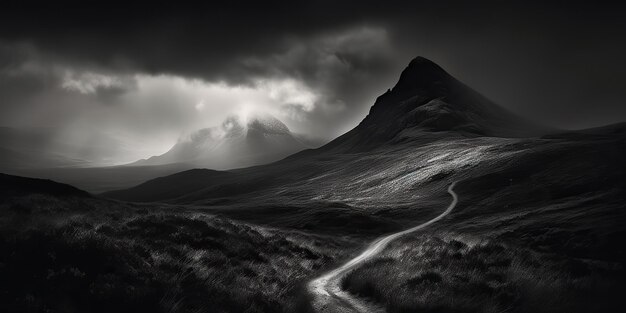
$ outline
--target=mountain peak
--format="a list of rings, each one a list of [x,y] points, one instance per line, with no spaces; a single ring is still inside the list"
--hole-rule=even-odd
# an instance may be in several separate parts
[[[442,136],[480,136],[517,137],[537,133],[537,126],[517,116],[497,105],[448,74],[443,68],[428,59],[418,56],[412,60],[402,72],[396,85],[378,98],[363,121],[355,128],[325,146],[325,149],[361,150],[377,147],[383,144],[413,140],[434,140]]]
[[[291,134],[289,128],[281,121],[272,115],[264,112],[249,112],[244,115],[231,114],[221,123],[221,130],[225,137],[244,136],[251,131],[267,134],[278,134],[287,135]]]
[[[453,79],[444,69],[432,61],[424,57],[418,56],[412,60],[406,68],[402,72],[399,80],[392,90],[394,92],[414,92],[418,90],[428,90],[438,85],[448,85]]]
[[[246,126],[248,130],[252,130],[259,131],[264,133],[273,134],[290,134],[289,128],[281,121],[272,115],[267,113],[254,112],[256,113],[249,114],[246,118]]]
[[[216,169],[227,169],[261,164],[277,160],[306,147],[296,139],[284,123],[270,114],[264,112],[248,111],[243,114],[229,115],[220,125],[201,129],[179,139],[177,143],[166,153],[133,163],[137,165],[160,165],[176,163],[190,164],[197,167],[204,167]]]

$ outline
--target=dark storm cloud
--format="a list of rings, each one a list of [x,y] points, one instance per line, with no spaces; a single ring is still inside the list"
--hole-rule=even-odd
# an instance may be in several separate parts
[[[96,7],[64,6],[57,4],[23,10],[3,10],[1,35],[6,40],[27,40],[61,60],[72,63],[81,62],[85,64],[93,63],[113,68],[137,70],[150,73],[181,73],[203,77],[210,80],[221,79],[232,81],[245,81],[254,70],[246,67],[241,61],[251,56],[268,55],[289,49],[290,38],[296,40],[323,30],[354,24],[352,20],[340,21],[338,14],[323,14],[319,4],[312,5],[297,2],[282,3],[269,3],[236,4],[231,6],[211,5],[191,8],[183,5],[153,6],[114,6]]]
[[[325,129],[340,129],[361,119],[377,95],[392,86],[401,70],[417,54],[431,58],[462,80],[503,105],[573,126],[622,120],[626,115],[622,102],[626,95],[623,57],[626,53],[625,13],[622,8],[608,3],[559,1],[550,4],[521,2],[483,1],[340,2],[336,1],[256,1],[229,5],[207,4],[201,7],[176,4],[160,5],[64,5],[57,3],[18,8],[4,7],[0,15],[0,42],[11,45],[20,44],[28,45],[48,62],[87,69],[95,68],[125,75],[132,73],[169,74],[237,84],[253,84],[260,78],[292,78],[300,80],[321,94],[319,101],[324,103],[307,112],[309,123]],[[23,52],[16,51],[14,55],[3,53],[1,64],[18,62]],[[24,81],[14,89],[27,88],[29,83]],[[291,110],[299,110],[295,103]],[[346,110],[332,110],[342,106]]]

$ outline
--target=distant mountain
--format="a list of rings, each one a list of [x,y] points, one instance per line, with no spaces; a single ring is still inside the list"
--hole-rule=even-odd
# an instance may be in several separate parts
[[[129,165],[137,166],[173,164],[177,163],[188,164],[192,167],[196,167],[216,169],[229,169],[256,165],[275,161],[306,148],[304,144],[294,136],[285,124],[269,114],[255,113],[246,117],[232,116],[225,119],[222,124],[216,127],[205,128],[197,131],[185,138],[181,138],[171,149],[164,154],[135,162]]]
[[[219,126],[200,130],[180,140],[165,154],[125,165],[106,166],[106,160],[115,159],[115,155],[122,154],[128,146],[104,134],[73,134],[77,137],[70,137],[60,128],[16,128],[0,127],[0,172],[8,174],[40,178],[49,178],[61,182],[71,184],[95,193],[131,187],[151,179],[195,168],[205,168],[224,169],[250,166],[275,161],[319,143],[291,132],[281,121],[267,114],[252,114],[245,119],[233,116],[229,117]],[[92,141],[99,144],[83,146],[84,141]]]

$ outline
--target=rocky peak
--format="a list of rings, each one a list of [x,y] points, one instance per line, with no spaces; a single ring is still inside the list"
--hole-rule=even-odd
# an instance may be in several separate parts
[[[395,93],[404,92],[414,92],[418,90],[427,90],[438,89],[450,84],[454,80],[443,68],[431,61],[423,57],[419,56],[411,61],[401,74],[399,80],[391,91]]]

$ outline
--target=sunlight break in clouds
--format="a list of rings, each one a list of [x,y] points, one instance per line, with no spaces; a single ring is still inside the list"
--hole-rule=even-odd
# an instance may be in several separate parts
[[[231,61],[235,70],[224,73],[219,72],[219,67],[205,67],[218,72],[194,73],[164,69],[144,71],[139,68],[122,69],[95,63],[68,63],[48,56],[36,47],[5,47],[6,51],[26,51],[7,68],[0,70],[0,83],[3,76],[17,85],[27,79],[38,82],[18,96],[27,98],[11,102],[10,108],[16,112],[10,122],[17,125],[38,125],[58,128],[56,140],[80,142],[88,146],[110,146],[111,151],[94,161],[100,164],[122,164],[164,153],[179,140],[200,129],[220,125],[229,115],[236,115],[244,121],[250,112],[271,114],[288,126],[291,131],[313,140],[329,140],[354,127],[366,112],[369,105],[378,92],[378,88],[363,88],[356,95],[345,86],[368,86],[369,82],[382,80],[382,76],[367,75],[371,65],[386,64],[389,54],[389,35],[384,28],[356,26],[338,30],[308,35],[282,38],[285,45],[265,54],[244,55]],[[364,107],[355,111],[356,105]]]
[[[315,108],[319,98],[315,92],[301,82],[291,79],[258,79],[251,85],[233,86],[220,82],[216,83],[170,75],[147,75],[141,74],[130,77],[107,75],[95,72],[73,73],[66,75],[60,82],[59,88],[68,92],[69,97],[73,94],[82,105],[77,108],[85,111],[81,114],[74,113],[82,121],[67,121],[63,128],[67,129],[65,133],[83,134],[88,130],[97,130],[103,133],[112,134],[113,139],[135,151],[124,151],[125,155],[111,156],[109,164],[123,164],[166,152],[179,140],[186,137],[200,129],[221,125],[228,116],[235,115],[244,120],[249,112],[259,112],[271,114],[281,120],[294,132],[307,132],[301,121],[306,119],[306,114]],[[103,98],[97,94],[111,90],[123,90],[113,97]],[[134,88],[122,89],[124,81],[132,81]],[[142,141],[140,146],[132,143]]]
[[[320,97],[309,87],[294,79],[257,79],[253,85],[233,86],[222,83],[207,82],[199,79],[188,79],[176,76],[166,75],[153,76],[149,75],[136,75],[137,89],[124,95],[124,102],[131,103],[135,110],[145,111],[145,114],[153,114],[155,119],[159,119],[182,132],[189,132],[202,128],[218,125],[229,115],[235,114],[240,115],[252,111],[257,111],[271,114],[282,120],[292,129],[306,131],[296,123],[305,118],[305,114],[314,109]]]

